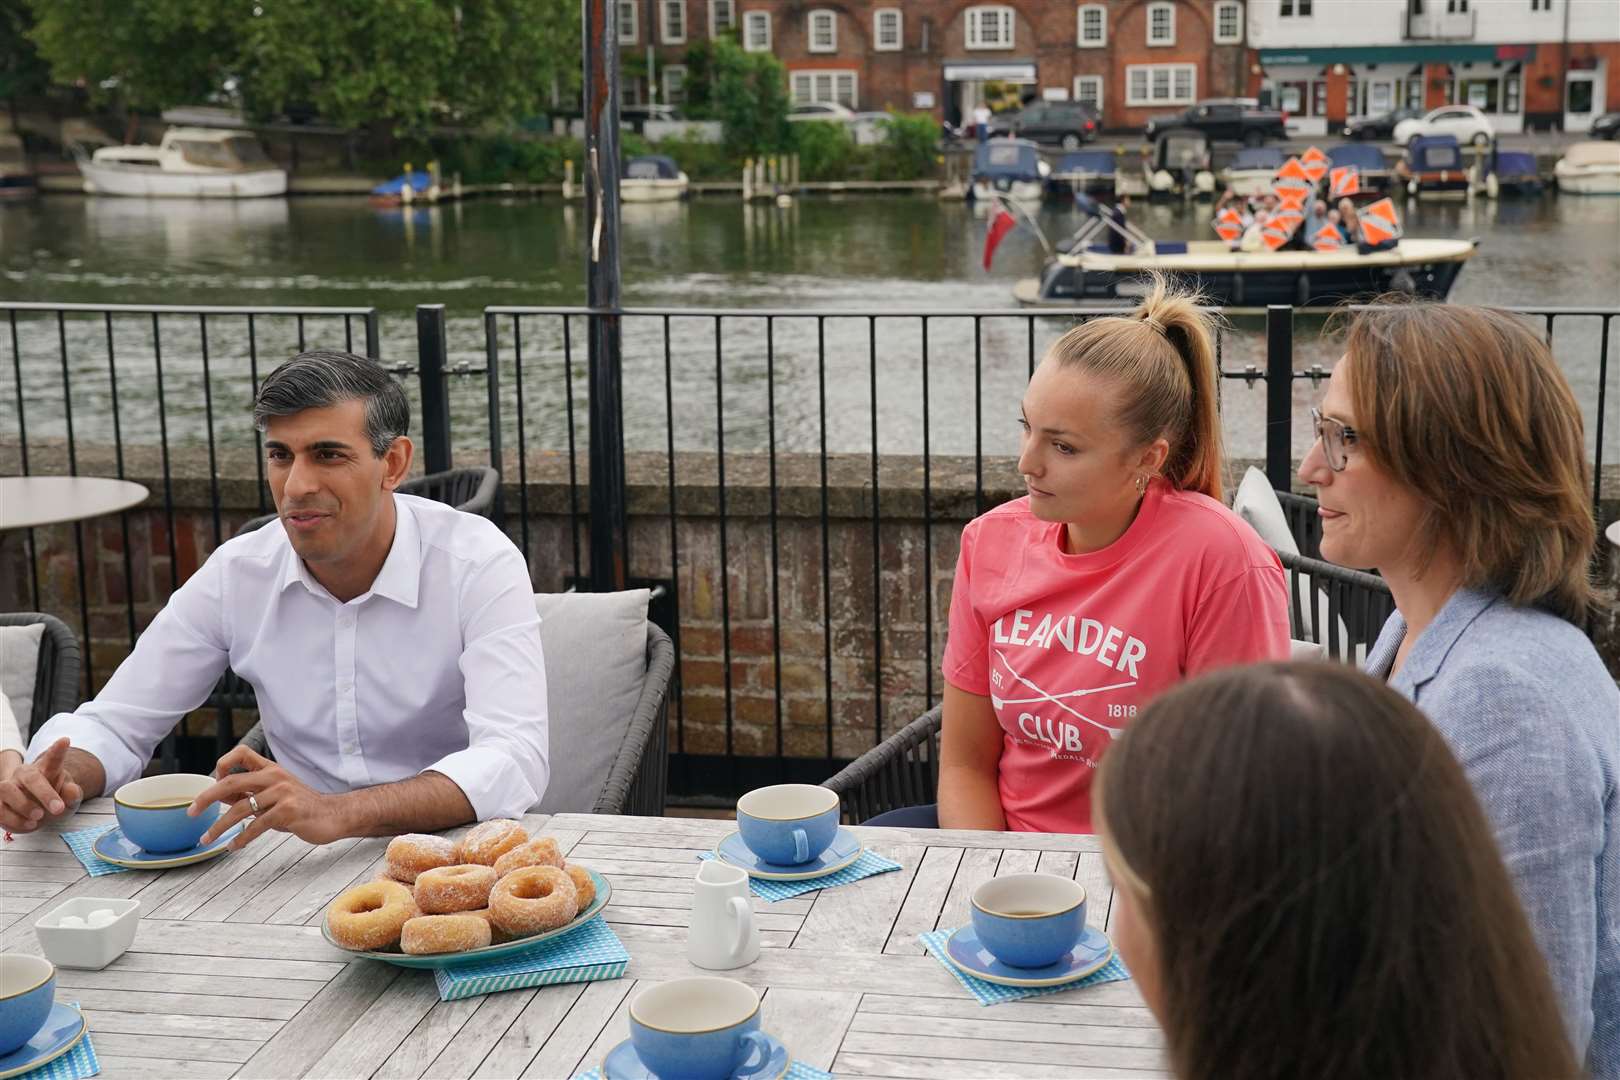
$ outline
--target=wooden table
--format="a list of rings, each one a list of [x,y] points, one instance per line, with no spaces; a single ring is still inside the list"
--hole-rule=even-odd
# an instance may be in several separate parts
[[[119,512],[139,504],[148,498],[148,488],[134,482],[110,478],[65,476],[27,476],[23,477],[0,477],[0,531],[83,520]]]
[[[607,874],[615,889],[605,915],[633,957],[622,979],[440,1002],[430,974],[349,958],[325,942],[318,927],[325,905],[346,886],[370,879],[383,863],[384,839],[346,840],[320,848],[274,833],[240,852],[184,869],[88,877],[56,833],[112,821],[110,800],[98,799],[62,827],[24,835],[0,849],[0,951],[39,952],[32,922],[71,896],[138,897],[145,905],[133,949],[101,972],[59,970],[58,998],[82,1002],[106,1077],[569,1077],[598,1063],[627,1034],[626,1003],[638,987],[698,972],[684,957],[695,858],[733,827],[731,822],[585,815],[530,816],[525,825],[556,837],[569,857]],[[1112,895],[1094,837],[860,828],[868,847],[903,864],[903,870],[777,903],[753,900],[765,947],[758,962],[730,974],[763,992],[765,1028],[782,1036],[796,1058],[840,1074],[899,1077],[1131,1077],[1167,1075],[1162,1037],[1130,980],[988,1007],[981,1006],[915,941],[918,932],[963,924],[971,887],[997,874],[1036,870],[1076,876],[1090,890],[1092,922],[1106,925]]]

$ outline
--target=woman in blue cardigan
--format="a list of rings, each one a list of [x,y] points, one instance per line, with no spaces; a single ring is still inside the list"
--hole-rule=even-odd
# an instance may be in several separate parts
[[[1573,1044],[1595,1078],[1620,1078],[1620,691],[1582,629],[1594,602],[1589,570],[1596,536],[1581,412],[1549,349],[1532,330],[1504,311],[1436,304],[1393,304],[1356,316],[1319,412],[1312,412],[1318,435],[1299,472],[1318,491],[1324,557],[1347,566],[1376,569],[1389,584],[1397,608],[1368,655],[1366,669],[1417,704],[1447,739],[1479,796],[1556,985]]]

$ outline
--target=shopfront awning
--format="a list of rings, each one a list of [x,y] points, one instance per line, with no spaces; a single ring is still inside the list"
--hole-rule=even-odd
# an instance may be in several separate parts
[[[1260,50],[1259,59],[1262,66],[1389,63],[1396,64],[1488,62],[1493,61],[1528,61],[1535,57],[1536,45],[1500,45],[1436,42],[1412,45],[1361,46]]]
[[[1037,81],[1035,61],[1031,60],[1003,60],[992,62],[962,61],[947,61],[944,66],[944,77],[947,82],[968,81],[996,81],[1023,84],[1033,84]]]

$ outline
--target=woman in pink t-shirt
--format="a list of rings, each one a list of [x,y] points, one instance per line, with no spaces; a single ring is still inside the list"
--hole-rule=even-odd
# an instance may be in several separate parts
[[[1132,315],[1093,319],[1071,330],[1052,346],[1029,382],[1020,419],[1024,432],[1018,465],[1029,494],[976,518],[964,530],[953,592],[946,652],[938,815],[942,827],[1090,833],[1092,776],[1112,738],[1154,696],[1190,676],[1220,666],[1287,658],[1290,640],[1284,575],[1277,555],[1221,501],[1222,459],[1213,352],[1208,321],[1192,298],[1171,291],[1160,281]]]

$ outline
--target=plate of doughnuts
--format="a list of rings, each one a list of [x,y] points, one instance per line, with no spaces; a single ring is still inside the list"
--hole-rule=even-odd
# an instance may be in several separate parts
[[[499,958],[571,932],[595,917],[607,904],[613,890],[605,875],[565,860],[554,837],[529,835],[518,821],[498,819],[477,824],[458,840],[427,834],[397,835],[388,845],[386,867],[376,879],[343,891],[327,908],[321,929],[328,942],[345,952],[410,968],[437,969]]]

